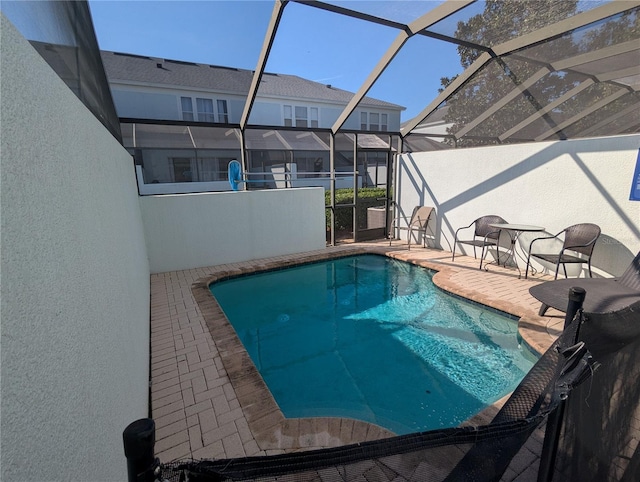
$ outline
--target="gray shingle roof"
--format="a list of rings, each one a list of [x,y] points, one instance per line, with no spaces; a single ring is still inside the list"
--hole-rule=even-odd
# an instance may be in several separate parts
[[[246,96],[250,88],[253,72],[249,70],[148,57],[108,51],[100,51],[108,81],[128,81],[189,88],[210,90]],[[354,94],[347,91],[292,75],[264,73],[258,95],[282,97],[323,101],[346,105]],[[365,96],[361,104],[365,106],[403,110],[403,106]]]

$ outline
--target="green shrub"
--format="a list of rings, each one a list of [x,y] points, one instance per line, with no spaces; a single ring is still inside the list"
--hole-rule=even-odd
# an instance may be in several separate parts
[[[385,188],[362,188],[358,190],[358,207],[357,214],[359,227],[362,228],[366,226],[367,212],[368,207],[383,206],[386,193]],[[351,207],[345,208],[339,208],[340,204],[353,204],[353,188],[347,188],[345,189],[338,189],[335,194],[336,204],[335,217],[336,215],[336,231],[346,230],[353,231],[353,216]],[[330,230],[331,214],[330,209],[326,209],[326,227]],[[325,206],[330,206],[330,191],[325,191]]]

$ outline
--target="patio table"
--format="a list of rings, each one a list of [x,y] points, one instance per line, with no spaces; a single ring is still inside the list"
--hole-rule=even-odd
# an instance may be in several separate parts
[[[518,265],[516,257],[516,241],[521,234],[525,232],[540,232],[545,230],[545,227],[523,224],[501,223],[496,223],[494,224],[490,224],[491,227],[509,232],[510,240],[510,247],[507,252],[507,257],[504,264],[506,266],[508,261],[511,259],[518,270],[519,274],[518,278],[521,279],[521,271]],[[485,270],[487,270],[487,265],[485,265]]]

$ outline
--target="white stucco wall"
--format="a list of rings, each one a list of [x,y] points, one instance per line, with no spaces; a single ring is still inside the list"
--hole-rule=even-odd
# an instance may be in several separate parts
[[[185,194],[141,197],[140,201],[149,256],[150,269],[153,273],[202,267],[322,249],[326,244],[324,202],[324,190],[320,188],[292,189]]]
[[[70,91],[12,25],[2,15],[1,34],[1,174],[1,272],[2,276],[1,331],[2,362],[1,481],[126,481],[126,464],[122,444],[122,430],[131,422],[148,414],[149,272],[131,157]]]
[[[600,225],[602,233],[594,252],[593,263],[599,273],[619,275],[640,249],[640,202],[629,200],[634,170],[640,144],[640,134],[618,137],[439,151],[435,152],[404,154],[399,161],[397,192],[400,206],[405,214],[410,215],[414,205],[430,205],[436,207],[438,219],[436,235],[437,245],[451,251],[456,228],[468,225],[481,215],[498,214],[511,223],[539,225],[546,228],[547,233],[555,234],[569,225],[584,222],[591,222]],[[528,249],[530,240],[539,234],[522,234],[520,241]]]

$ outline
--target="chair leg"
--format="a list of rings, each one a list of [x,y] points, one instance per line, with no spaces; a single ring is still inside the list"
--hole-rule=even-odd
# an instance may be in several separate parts
[[[588,265],[588,270],[590,278],[594,277],[592,275],[591,265],[591,261],[589,258]]]
[[[538,313],[539,316],[544,316],[549,307],[549,306],[543,303],[542,303]]]
[[[457,239],[458,238],[454,237],[454,241],[452,257],[452,262],[454,261],[455,257],[455,253],[457,241]]]

